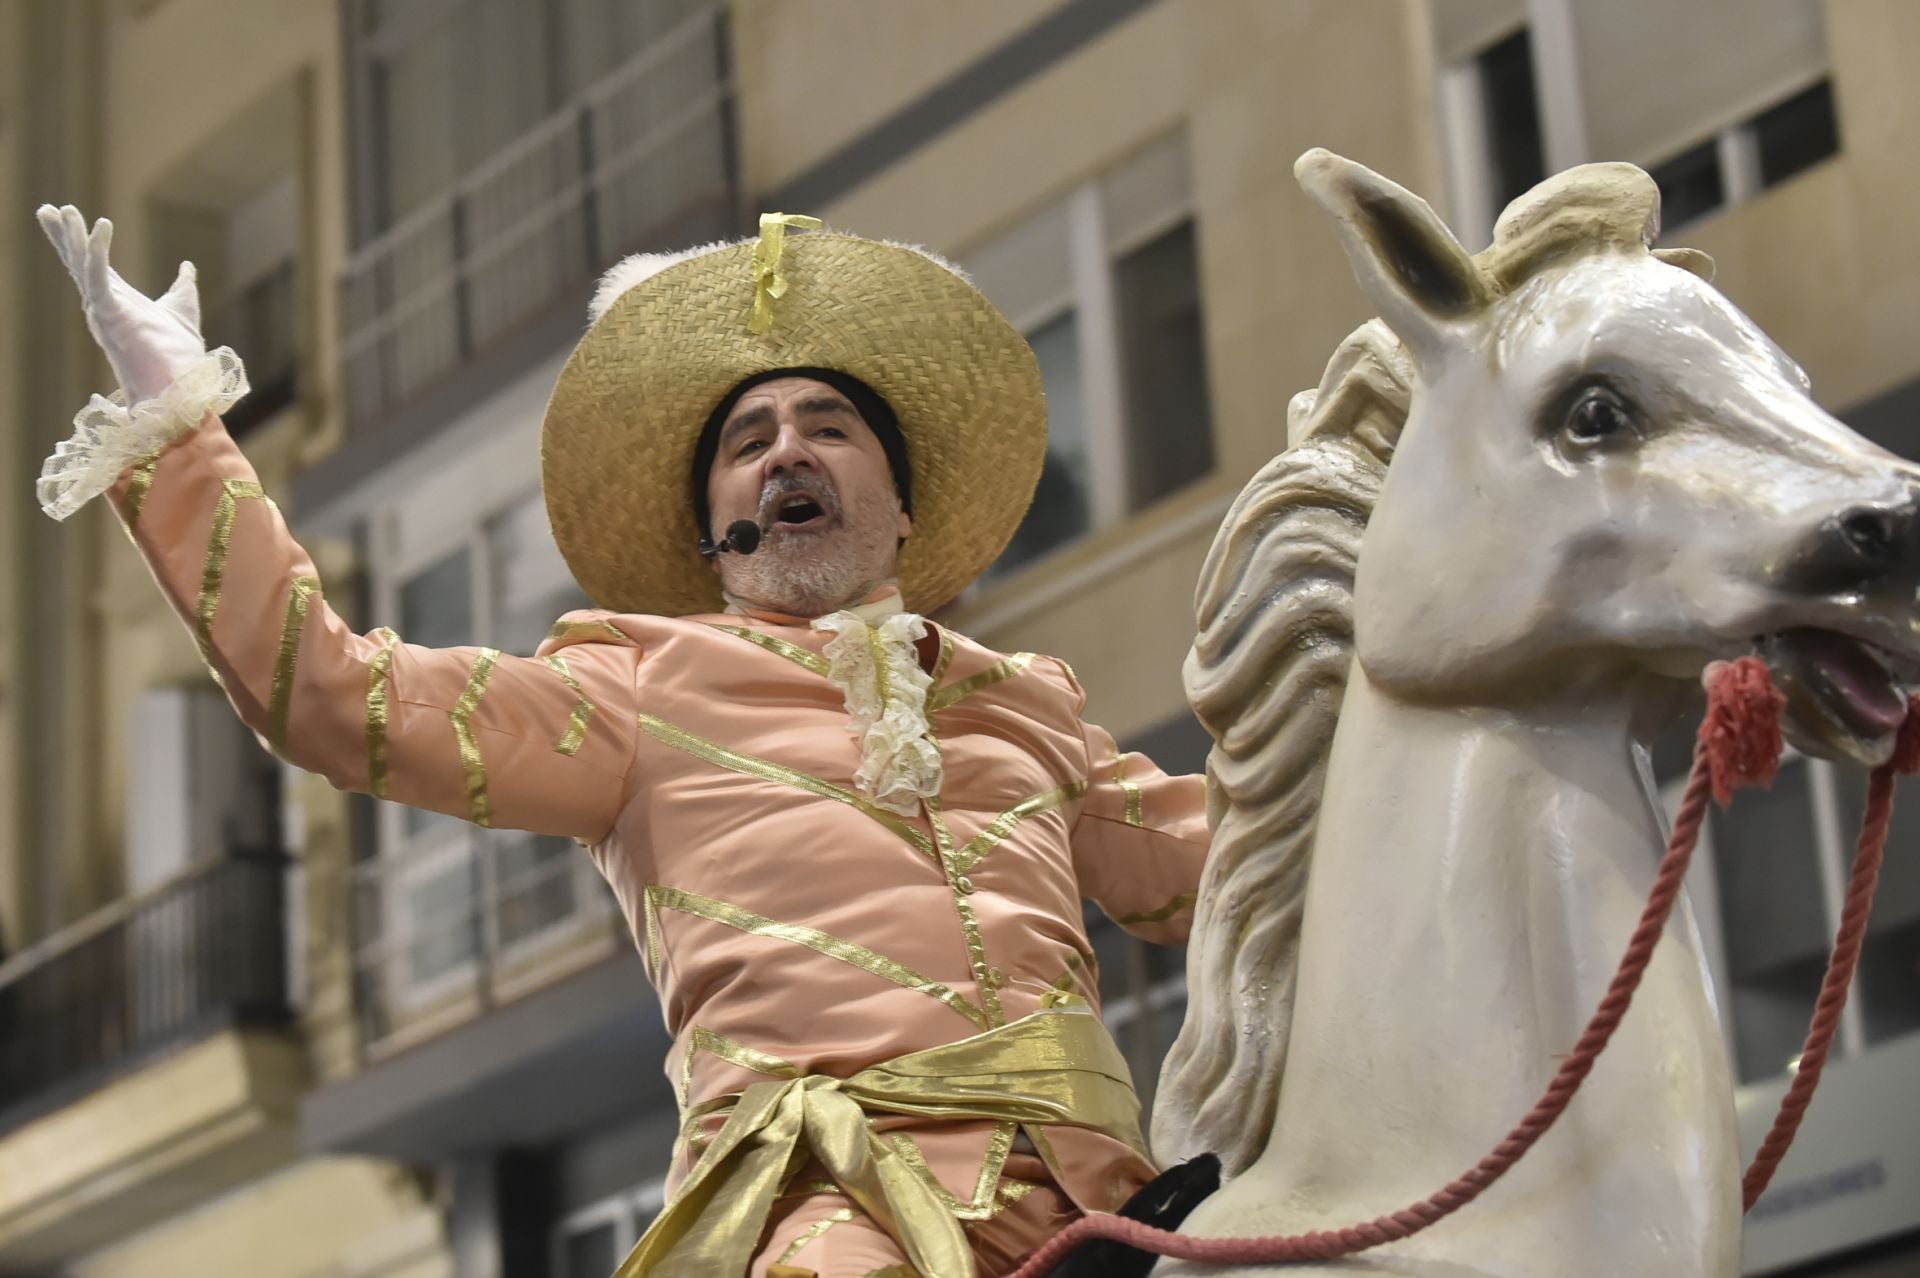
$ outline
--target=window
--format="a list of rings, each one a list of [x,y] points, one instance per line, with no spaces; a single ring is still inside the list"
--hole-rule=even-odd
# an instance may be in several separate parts
[[[638,1240],[646,1226],[665,1204],[665,1180],[653,1180],[638,1188],[591,1205],[566,1217],[554,1231],[554,1278],[602,1278],[613,1271]]]
[[[197,264],[203,332],[210,347],[231,346],[245,361],[251,391],[224,418],[229,431],[239,438],[296,402],[302,333],[298,261],[302,236],[299,166],[303,106],[300,94],[288,83],[259,98],[155,184],[149,203],[155,288],[171,283],[174,266],[184,258]]]
[[[372,898],[363,905],[363,920],[379,940],[363,947],[366,989],[383,1003],[380,1026],[470,986],[489,968],[611,916],[596,876],[569,840],[516,831],[479,829],[459,818],[396,804],[381,804],[377,823],[382,855],[361,864]],[[455,529],[451,542],[409,564],[403,555],[393,579],[377,583],[381,612],[407,642],[433,647],[481,645],[531,655],[560,614],[587,605],[552,539],[537,492]]]
[[[1803,171],[1839,151],[1838,125],[1830,80],[1822,80],[1649,170],[1662,191],[1662,225],[1671,228],[1740,202]]]
[[[725,13],[713,0],[349,0],[355,251],[340,286],[349,427],[363,429],[542,317],[577,304],[578,287],[623,253],[719,236],[735,226]]]
[[[1191,214],[1185,137],[1174,134],[1069,194],[968,257],[967,267],[982,289],[1030,339],[1049,396],[1048,452],[1033,506],[989,578],[1011,572],[1099,528],[1107,527],[1210,474],[1215,458],[1208,392],[1196,227]]]
[[[1443,128],[1456,225],[1471,248],[1485,243],[1504,205],[1547,173],[1590,160],[1624,160],[1655,171],[1668,205],[1667,226],[1750,196],[1838,149],[1831,93],[1819,87],[1827,62],[1820,0],[1696,0],[1677,6],[1662,0],[1434,0],[1432,12]]]
[[[1763,1082],[1793,1068],[1807,1033],[1838,922],[1864,805],[1865,778],[1861,770],[1789,754],[1771,789],[1743,791],[1731,808],[1711,811],[1688,879],[1737,1076],[1742,1083]],[[1920,809],[1896,809],[1881,880],[1856,981],[1841,1023],[1834,1054],[1856,1054],[1879,1042],[1920,1029],[1920,868],[1906,852],[1920,840]],[[1669,811],[1677,806],[1685,765],[1682,733],[1676,731],[1659,770],[1674,777],[1666,789]]]

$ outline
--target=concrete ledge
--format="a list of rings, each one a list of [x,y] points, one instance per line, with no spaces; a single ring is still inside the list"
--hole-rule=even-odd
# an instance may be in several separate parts
[[[34,1270],[99,1248],[206,1201],[298,1156],[296,1108],[307,1078],[304,1058],[298,1045],[285,1035],[230,1029],[182,1049],[8,1134],[0,1143],[0,1271]]]

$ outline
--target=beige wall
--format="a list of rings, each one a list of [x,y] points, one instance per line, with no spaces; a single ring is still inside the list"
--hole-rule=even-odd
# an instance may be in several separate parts
[[[1205,0],[1172,0],[1150,7],[823,210],[834,223],[865,233],[910,239],[959,256],[1174,129],[1186,130],[1192,169],[1218,470],[1212,481],[1083,541],[957,610],[953,623],[1002,649],[1034,648],[1070,659],[1089,691],[1089,715],[1122,736],[1159,724],[1184,709],[1178,671],[1191,639],[1191,587],[1225,501],[1281,443],[1285,403],[1294,391],[1313,384],[1337,341],[1366,315],[1330,229],[1299,193],[1290,173],[1293,159],[1311,145],[1329,145],[1418,187],[1436,188],[1441,165],[1428,121],[1432,85],[1425,29],[1412,6],[1315,0],[1294,4],[1221,4]],[[863,61],[888,61],[888,45],[847,43],[830,73],[849,77]]]
[[[734,57],[740,95],[743,170],[749,192],[773,191],[1064,3],[1060,0],[970,0],[966,4],[876,3],[870,0],[735,0]]]

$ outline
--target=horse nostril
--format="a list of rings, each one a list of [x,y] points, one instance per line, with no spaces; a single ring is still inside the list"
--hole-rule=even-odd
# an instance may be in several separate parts
[[[1904,522],[1903,513],[1872,506],[1850,512],[1839,520],[1839,532],[1853,551],[1870,562],[1883,563],[1891,560],[1897,555]]]

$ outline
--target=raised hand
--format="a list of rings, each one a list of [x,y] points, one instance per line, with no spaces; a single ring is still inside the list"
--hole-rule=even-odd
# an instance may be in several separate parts
[[[42,205],[36,212],[39,221],[80,291],[88,327],[107,358],[130,404],[151,398],[167,387],[186,367],[205,354],[195,270],[191,262],[182,262],[173,284],[156,300],[133,288],[109,263],[113,227],[109,219],[97,219],[90,231],[80,211],[73,206]]]

